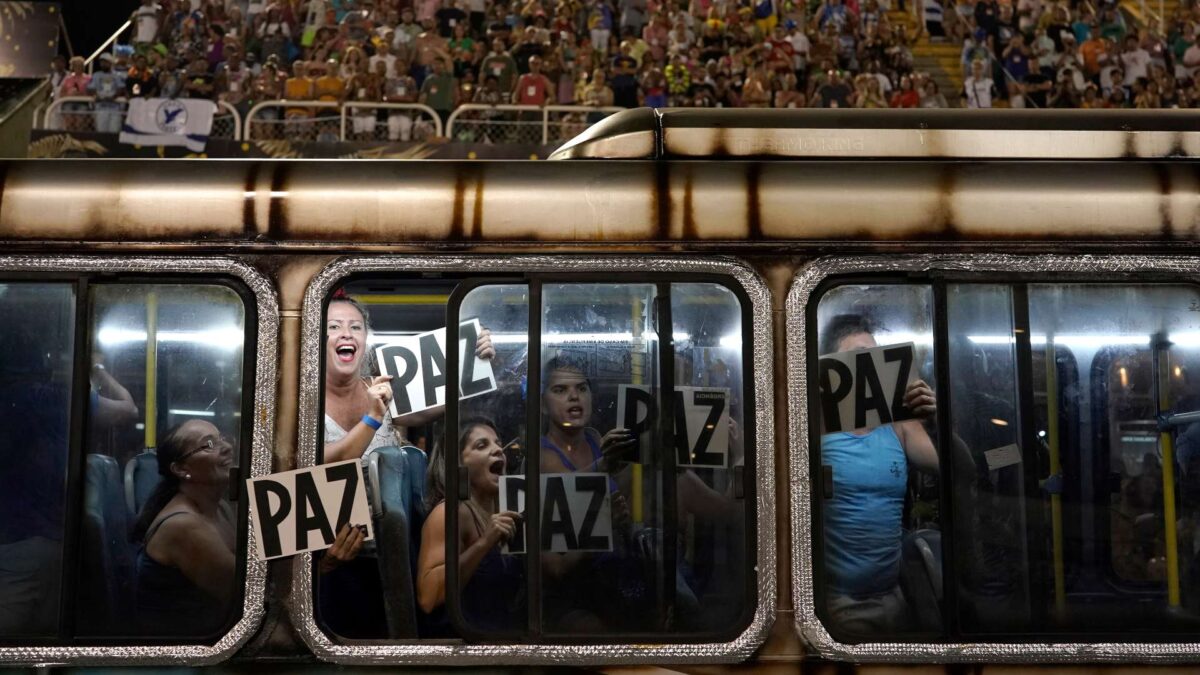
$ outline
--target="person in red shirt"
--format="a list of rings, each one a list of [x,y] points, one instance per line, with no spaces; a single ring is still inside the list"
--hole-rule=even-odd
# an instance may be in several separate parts
[[[773,71],[780,73],[793,72],[795,48],[788,39],[784,27],[780,25],[775,27],[772,37],[767,40],[764,45],[767,51],[766,56],[768,68]]]
[[[901,78],[899,88],[893,93],[889,102],[890,107],[895,108],[915,108],[919,106],[920,102],[920,95],[915,88],[911,76],[906,75]]]
[[[531,105],[542,106],[546,105],[549,94],[552,90],[552,85],[549,79],[541,73],[542,63],[541,57],[533,56],[529,60],[529,72],[521,76],[517,81],[513,97],[514,102],[521,105]]]

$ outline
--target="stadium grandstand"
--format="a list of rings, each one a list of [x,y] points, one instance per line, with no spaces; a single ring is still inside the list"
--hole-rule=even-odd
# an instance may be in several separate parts
[[[567,139],[609,113],[630,107],[869,108],[939,107],[1086,108],[1191,108],[1200,101],[1200,48],[1196,41],[1200,3],[1166,0],[1008,0],[738,0],[142,0],[127,23],[95,59],[57,60],[50,83],[57,102],[41,117],[42,128],[116,133],[126,101],[140,96],[208,98],[219,104],[213,137],[298,141],[347,140],[410,141],[439,136],[475,143],[555,142]]]

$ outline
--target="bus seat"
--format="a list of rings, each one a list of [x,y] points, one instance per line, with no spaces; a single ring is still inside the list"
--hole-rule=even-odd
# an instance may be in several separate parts
[[[410,516],[411,555],[412,569],[416,571],[419,552],[422,528],[428,513],[425,502],[426,475],[428,468],[428,455],[419,448],[411,446],[403,446],[407,465],[408,475],[414,477],[409,483],[410,503],[408,509]]]
[[[386,446],[368,452],[368,484],[371,494],[380,577],[385,590],[384,603],[388,626],[388,636],[392,639],[417,637],[417,610],[415,600],[414,563],[419,545],[419,528],[416,515],[421,506],[414,498],[418,493],[417,484],[423,486],[425,478],[424,471],[417,472],[422,463],[409,458],[410,450],[420,453],[419,449]]]
[[[941,630],[941,612],[940,605],[943,595],[941,536],[939,531],[931,529],[920,529],[907,534],[904,538],[902,549],[902,567],[901,577],[903,589],[913,614],[920,627],[927,630]]]
[[[131,628],[134,595],[133,550],[129,538],[129,520],[119,465],[113,457],[91,453],[87,456],[83,515],[77,627],[81,635],[126,634]]]
[[[158,472],[157,456],[155,450],[148,450],[133,457],[126,463],[124,471],[124,488],[125,502],[131,518],[136,519],[146,501],[162,479]]]

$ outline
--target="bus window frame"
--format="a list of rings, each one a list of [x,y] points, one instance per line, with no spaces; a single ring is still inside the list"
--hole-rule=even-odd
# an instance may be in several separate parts
[[[766,640],[774,621],[777,601],[774,450],[774,360],[770,292],[764,280],[745,262],[720,255],[702,259],[653,255],[636,256],[578,255],[386,255],[338,258],[312,279],[303,300],[297,469],[315,466],[320,445],[323,387],[320,380],[323,363],[325,307],[332,291],[347,281],[368,275],[453,274],[465,284],[481,278],[518,277],[523,274],[557,275],[566,280],[612,279],[614,273],[653,275],[672,283],[671,274],[721,277],[729,287],[739,287],[749,301],[750,322],[742,330],[753,337],[752,362],[743,365],[753,369],[755,444],[751,450],[757,463],[754,484],[757,497],[753,512],[757,592],[749,625],[731,641],[714,643],[495,644],[423,639],[378,642],[336,643],[320,629],[315,614],[312,553],[299,554],[294,561],[291,612],[293,624],[310,649],[321,659],[345,665],[389,663],[396,665],[547,665],[732,663],[748,659]]]
[[[249,440],[248,463],[240,473],[238,480],[270,474],[274,434],[279,321],[278,299],[272,282],[256,269],[238,259],[225,257],[59,256],[0,255],[0,278],[17,282],[69,283],[85,291],[94,286],[145,285],[206,285],[227,287],[241,299],[245,314],[243,391],[242,400],[243,419],[251,418],[242,431],[242,441]],[[148,637],[68,637],[65,644],[47,644],[46,640],[30,639],[21,647],[15,638],[0,648],[0,665],[9,666],[53,663],[74,666],[105,665],[135,666],[154,665],[208,665],[228,659],[257,632],[265,613],[267,564],[255,557],[256,544],[245,499],[238,506],[239,527],[246,532],[245,547],[237,551],[243,583],[240,618],[211,644],[180,643],[174,638]],[[90,349],[89,341],[93,333],[90,295],[76,296],[74,350]],[[78,561],[78,531],[69,529],[73,519],[69,514],[65,542],[68,554],[63,561],[65,588],[73,587],[76,579],[68,566]],[[83,461],[84,411],[72,410],[70,461]],[[78,469],[68,474],[68,502],[68,508],[78,510],[82,502],[83,479]],[[86,379],[85,371],[73,374],[73,380]],[[72,392],[72,406],[79,404],[77,391]]]
[[[808,336],[818,301],[828,288],[845,283],[859,283],[872,278],[915,283],[956,282],[998,282],[1010,284],[1137,283],[1200,284],[1200,266],[1195,259],[1171,256],[969,254],[912,254],[900,255],[829,256],[816,259],[798,270],[786,299],[788,396],[792,522],[793,598],[796,630],[803,641],[821,657],[839,661],[905,663],[1009,663],[1146,662],[1169,663],[1196,659],[1200,654],[1200,642],[1070,642],[1047,632],[1047,641],[1036,642],[1027,637],[1000,637],[996,642],[869,642],[849,644],[836,641],[816,614],[814,553],[818,547],[813,526],[813,486],[810,415],[815,400],[809,396],[809,364],[815,362],[817,346]],[[949,416],[939,415],[939,427],[949,426]],[[935,345],[939,320],[934,316]]]

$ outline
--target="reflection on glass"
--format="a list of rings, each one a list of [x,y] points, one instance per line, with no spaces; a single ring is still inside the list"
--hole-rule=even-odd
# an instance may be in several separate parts
[[[230,289],[218,286],[148,285],[97,285],[92,288],[91,390],[85,452],[87,456],[76,628],[79,635],[160,635],[205,641],[216,637],[232,619],[237,602],[235,510],[228,501],[231,473],[239,462],[240,448],[245,315],[242,300]]]
[[[837,638],[850,642],[906,637],[940,628],[941,542],[938,512],[937,453],[927,428],[933,429],[932,371],[932,329],[931,292],[928,286],[840,286],[823,295],[818,308],[819,355],[829,356],[912,342],[915,348],[908,353],[912,382],[902,389],[905,414],[927,418],[888,422],[901,406],[894,402],[876,410],[873,418],[855,410],[854,421],[873,420],[875,425],[856,428],[848,419],[843,430],[826,430],[826,414],[821,415],[820,461],[833,484],[820,488],[825,582],[824,610],[826,624]],[[900,380],[906,377],[899,367],[890,372],[864,354],[836,383],[822,379],[823,410],[837,408],[838,401],[849,400],[859,409],[893,395]]]
[[[946,636],[938,607],[922,600],[922,589],[942,600],[939,546],[952,547],[956,567],[944,577],[957,600],[947,608],[960,632],[976,640],[1016,633],[1117,634],[1132,640],[1194,631],[1200,608],[1200,480],[1200,414],[1200,394],[1190,374],[1200,365],[1200,294],[1193,286],[1035,283],[1024,294],[1005,284],[946,284],[951,438],[943,443],[954,472],[949,497],[954,531],[914,542],[918,528],[936,526],[936,487],[909,474],[909,495],[905,498],[902,472],[882,471],[888,452],[904,465],[895,444],[853,453],[849,441],[860,434],[822,436],[821,460],[832,472],[832,486],[821,483],[827,624],[839,639],[881,639],[880,633],[911,639],[919,629]],[[819,310],[821,353],[873,344],[867,335],[900,335],[917,343],[917,364],[925,363],[920,338],[930,333],[928,286],[839,286],[823,296]],[[1024,365],[1018,345],[1022,296],[1028,298],[1030,356]],[[886,598],[897,591],[904,603],[894,615]]]
[[[955,567],[953,583],[958,583],[958,611],[960,624],[968,631],[995,632],[1027,629],[1030,619],[1028,551],[1025,503],[1026,472],[1036,469],[1036,451],[1022,447],[1018,414],[1016,352],[1011,289],[1006,286],[960,284],[947,287],[947,307],[951,338],[948,348],[950,365],[955,487],[953,492]]]
[[[663,553],[666,522],[661,454],[665,449],[641,440],[653,436],[650,415],[658,409],[658,343],[652,326],[656,288],[650,284],[547,285],[543,289],[542,403],[543,430],[539,463],[547,485],[559,485],[566,499],[582,508],[552,511],[548,521],[543,507],[542,530],[574,532],[575,537],[542,538],[542,576],[544,625],[548,633],[636,633],[663,629],[670,620],[664,585],[668,576]],[[595,509],[589,509],[578,478],[571,474],[598,476],[601,482]],[[608,531],[585,531],[588,520],[609,524]],[[548,487],[542,500],[550,500],[552,488]]]
[[[459,429],[446,431],[446,439],[455,443],[453,456],[437,446],[431,458],[429,488],[425,499],[433,509],[423,533],[418,591],[423,611],[445,615],[439,606],[444,599],[444,575],[439,577],[435,569],[439,560],[444,560],[445,488],[441,477],[458,475],[465,469],[467,495],[458,501],[460,611],[470,629],[490,634],[524,632],[528,624],[525,557],[516,552],[515,540],[522,537],[522,505],[502,503],[501,490],[508,488],[507,481],[520,480],[527,454],[525,447],[528,310],[528,288],[523,285],[495,285],[475,288],[462,299],[458,321],[476,320],[494,334],[497,354],[491,365],[497,389],[474,396],[460,398],[458,411]]]
[[[1159,416],[1200,410],[1200,393],[1188,376],[1200,356],[1200,294],[1192,287],[1136,285],[1038,285],[1030,288],[1030,310],[1035,353],[1043,367],[1034,379],[1046,392],[1038,401],[1038,435],[1045,438],[1052,489],[1045,498],[1047,566],[1045,607],[1055,621],[1074,630],[1118,630],[1128,632],[1192,631],[1200,604],[1196,552],[1196,424],[1159,427]]]
[[[64,509],[69,437],[75,298],[70,284],[0,284],[0,315],[6,318],[0,333],[0,382],[4,382],[0,405],[0,520],[0,638],[55,635],[58,631]]]
[[[722,632],[736,630],[749,612],[745,500],[737,498],[734,469],[745,465],[742,341],[742,318],[740,302],[731,291],[714,283],[671,285],[671,307],[675,363],[677,469],[676,484],[678,518],[675,525],[677,567],[673,630],[684,632]]]

